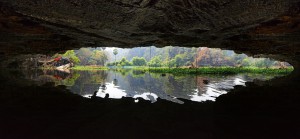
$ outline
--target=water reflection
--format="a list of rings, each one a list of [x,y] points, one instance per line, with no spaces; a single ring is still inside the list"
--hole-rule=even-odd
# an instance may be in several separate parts
[[[108,98],[119,99],[123,98],[121,97],[126,97],[127,95],[126,91],[118,88],[120,87],[118,86],[116,86],[112,83],[106,83],[106,87],[105,88],[102,86],[100,86],[100,87],[97,94],[98,97],[105,98],[108,94]]]
[[[109,71],[73,71],[70,73],[61,73],[58,71],[40,72],[41,74],[33,79],[40,83],[51,82],[55,82],[56,85],[65,85],[71,91],[84,97],[91,98],[99,97],[101,98],[120,99],[126,97],[133,98],[133,102],[137,102],[141,99],[149,101],[153,103],[159,99],[157,98],[163,99],[177,103],[183,104],[185,99],[198,102],[209,101],[215,101],[217,97],[228,92],[228,90],[233,89],[235,85],[240,85],[245,86],[245,82],[253,81],[254,79],[265,80],[275,77],[270,75],[250,74],[226,75],[191,75],[177,76],[170,74],[166,74],[165,76],[161,76],[161,74],[149,73],[143,73],[131,70],[119,71],[107,70]],[[58,76],[62,76],[63,74],[64,78],[55,78]]]
[[[131,101],[138,102],[142,99],[154,103],[159,99],[157,98],[163,99],[177,103],[183,104],[185,99],[198,102],[209,101],[215,101],[217,97],[228,92],[228,90],[233,89],[235,85],[240,85],[245,86],[245,83],[255,79],[266,80],[273,78],[275,76],[262,74],[249,74],[227,75],[185,75],[177,76],[170,74],[163,76],[160,74],[139,72],[139,71],[128,70],[116,71],[112,70],[104,71],[72,71],[68,73],[61,71],[53,71],[37,71],[30,73],[26,73],[27,77],[28,78],[37,82],[36,83],[41,85],[49,82],[53,82],[57,85],[63,85],[73,92],[87,98],[99,98],[121,99],[126,97],[134,99]]]

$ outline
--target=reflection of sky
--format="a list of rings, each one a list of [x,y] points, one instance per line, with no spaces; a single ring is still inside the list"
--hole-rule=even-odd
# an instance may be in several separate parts
[[[187,95],[189,96],[189,100],[198,102],[209,101],[215,101],[217,97],[218,97],[223,94],[227,93],[226,89],[232,89],[234,85],[241,85],[245,86],[245,81],[238,77],[231,80],[223,80],[226,82],[209,83],[205,88],[205,93],[201,93],[201,89],[199,92],[199,89],[194,89],[194,92],[192,92],[192,95]],[[116,99],[120,99],[124,97],[129,97],[134,98],[136,103],[140,101],[137,99],[143,99],[149,101],[153,102],[152,103],[156,102],[159,97],[157,94],[149,92],[144,92],[140,93],[136,91],[129,93],[126,92],[126,90],[120,89],[120,86],[114,85],[112,81],[111,83],[106,83],[105,87],[101,86],[100,86],[98,91],[97,93],[97,97],[105,98],[108,94],[108,98]],[[169,96],[167,97],[161,96],[160,95],[161,99],[165,99],[171,101],[182,104],[183,102],[177,99],[176,100],[176,96]],[[86,97],[90,97],[92,95],[86,95]]]
[[[191,96],[191,99],[190,100],[199,102],[208,101],[215,101],[216,97],[220,96],[220,95],[228,93],[225,91],[221,91],[214,89],[210,87],[208,87],[206,93],[204,94],[199,95],[199,92],[197,88],[195,92],[193,95],[189,95]]]
[[[142,93],[141,94],[136,92],[135,92],[136,94],[132,96],[133,95],[128,95],[126,92],[126,90],[119,89],[119,86],[117,86],[112,83],[106,83],[105,89],[104,87],[99,87],[99,89],[97,93],[97,97],[105,98],[108,94],[108,98],[116,99],[120,99],[124,97],[131,97],[137,100],[134,102],[138,102],[138,98],[141,98],[145,100],[151,101],[153,103],[157,101],[158,96],[156,94],[148,92]]]
[[[233,81],[233,84],[227,84],[227,82],[218,83],[214,85],[214,84],[207,85],[206,93],[199,95],[199,90],[197,89],[194,91],[196,92],[192,94],[194,95],[190,95],[191,97],[191,99],[190,100],[199,102],[208,101],[215,101],[216,98],[223,94],[225,94],[227,93],[226,89],[233,89],[233,86],[237,85],[241,85],[245,86],[245,81],[239,78],[235,78]],[[215,89],[219,87],[225,87],[223,88]],[[230,82],[232,81],[230,80],[224,80]],[[219,84],[224,84],[222,85],[217,85]]]
[[[97,94],[98,97],[105,98],[106,94],[110,95],[109,96],[109,98],[117,99],[121,99],[122,97],[126,97],[127,93],[126,94],[125,90],[123,90],[119,89],[119,86],[116,86],[112,83],[106,83],[106,89],[103,89],[103,87],[100,87]]]
[[[246,86],[245,83],[246,81],[243,80],[239,78],[236,78],[234,81],[234,85],[239,85]]]
[[[177,79],[175,78],[170,79],[171,76],[167,78],[162,77],[158,78],[153,78],[149,76],[146,76],[138,78],[134,78],[130,75],[126,76],[122,76],[119,74],[115,75],[115,73],[107,75],[105,87],[101,85],[98,89],[96,96],[102,98],[120,99],[126,97],[133,98],[133,101],[137,103],[142,99],[148,101],[152,103],[156,102],[158,98],[163,99],[177,103],[181,104],[185,103],[181,99],[191,100],[197,102],[211,101],[215,101],[218,96],[225,94],[236,85],[240,85],[245,86],[245,81],[251,81],[255,78],[249,78],[248,76],[240,75],[236,75],[228,76],[220,78],[208,77],[201,77],[201,79],[208,79],[209,83],[203,85],[202,80],[194,80],[198,77],[191,76],[181,77]],[[92,91],[91,94],[84,94],[85,97],[92,97]],[[170,88],[166,88],[166,85],[170,85],[171,84]],[[113,84],[117,80],[119,84]]]

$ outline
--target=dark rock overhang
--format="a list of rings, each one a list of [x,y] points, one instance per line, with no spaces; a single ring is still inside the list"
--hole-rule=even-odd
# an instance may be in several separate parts
[[[59,1],[49,0],[42,1],[32,0],[1,0],[0,23],[0,55],[9,55],[33,53],[50,53],[58,52],[69,49],[74,49],[82,47],[133,47],[151,45],[155,45],[161,47],[167,45],[178,45],[188,47],[218,47],[224,49],[229,49],[253,55],[262,54],[284,59],[298,57],[300,51],[299,49],[300,13],[298,0],[235,1],[219,0],[176,0],[172,1],[164,0],[136,0],[132,1],[122,0],[63,0]]]

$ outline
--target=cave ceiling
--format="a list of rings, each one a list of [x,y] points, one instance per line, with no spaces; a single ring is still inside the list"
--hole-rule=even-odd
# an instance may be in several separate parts
[[[0,55],[2,56],[32,53],[54,53],[69,49],[74,49],[82,47],[132,47],[152,45],[161,47],[168,45],[178,45],[188,47],[216,47],[224,49],[229,49],[253,55],[265,54],[286,58],[299,57],[300,53],[299,43],[300,44],[300,0],[245,0],[241,1],[237,0],[58,0],[0,0]]]

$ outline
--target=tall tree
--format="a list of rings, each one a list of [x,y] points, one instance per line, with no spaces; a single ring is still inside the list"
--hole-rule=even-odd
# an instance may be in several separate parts
[[[93,53],[89,48],[82,48],[78,50],[77,55],[81,61],[81,65],[88,65],[90,61],[90,57],[94,54]]]
[[[152,67],[161,67],[162,66],[162,62],[160,54],[159,56],[156,56],[151,59],[148,63],[149,66]]]
[[[132,65],[124,56],[120,61],[119,63],[122,67],[127,66],[131,66]]]
[[[92,61],[95,61],[95,64],[104,66],[105,62],[109,59],[108,58],[104,51],[96,50],[94,50],[92,55],[91,58]]]
[[[118,50],[116,48],[115,50],[114,48],[113,53],[115,56],[115,67],[116,65],[116,55],[118,54]]]

